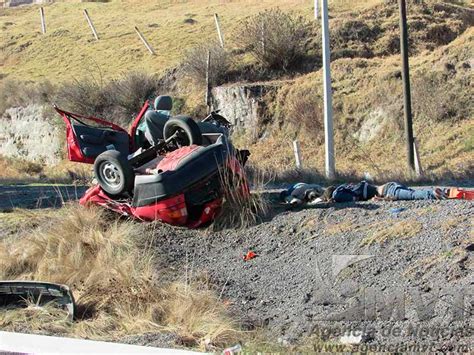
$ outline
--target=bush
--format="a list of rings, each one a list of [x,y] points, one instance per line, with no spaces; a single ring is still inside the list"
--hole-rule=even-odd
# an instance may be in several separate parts
[[[153,75],[147,74],[143,72],[131,72],[126,75],[123,75],[120,79],[110,82],[105,89],[107,95],[111,98],[111,102],[114,106],[113,113],[119,117],[128,120],[125,122],[129,123],[131,118],[137,114],[143,105],[145,100],[161,94],[166,94],[166,91],[161,82],[160,79]]]
[[[283,86],[279,91],[276,98],[274,107],[275,115],[278,119],[279,126],[284,127],[288,123],[295,129],[297,134],[301,130],[311,132],[312,137],[318,142],[324,136],[320,133],[324,130],[323,121],[323,110],[322,105],[323,101],[320,87],[316,83],[311,80],[304,80],[298,81],[290,85]]]
[[[219,85],[225,82],[230,66],[229,54],[219,45],[215,43],[210,44],[201,44],[191,49],[186,52],[184,61],[182,63],[181,68],[182,74],[197,83],[203,83],[205,86],[206,78],[208,52],[210,52],[210,83],[213,85]]]
[[[59,106],[84,115],[97,115],[101,116],[105,111],[111,107],[111,102],[112,98],[104,94],[104,86],[101,80],[100,81],[91,75],[90,77],[79,80],[75,79],[74,81],[64,84],[59,88],[56,100]]]
[[[452,79],[447,81],[443,73],[426,71],[417,73],[412,80],[413,111],[416,117],[423,117],[426,121],[438,122],[447,120],[454,121],[465,118],[472,117],[472,110],[473,106],[469,103],[472,101],[469,95],[469,89],[470,81],[461,75]]]
[[[153,75],[140,72],[130,72],[119,79],[113,80],[106,84],[92,76],[81,80],[76,80],[69,83],[63,84],[58,92],[57,101],[60,106],[81,114],[103,117],[125,127],[129,125],[133,116],[137,114],[146,99],[151,99],[153,96],[164,93],[168,90],[163,80]]]
[[[289,69],[297,63],[305,53],[304,49],[309,31],[307,21],[302,17],[289,13],[285,13],[278,9],[266,10],[244,20],[241,26],[240,34],[236,36],[240,45],[244,50],[249,51],[262,66],[267,69],[278,69],[285,70]]]
[[[43,104],[49,102],[54,95],[55,89],[49,81],[44,81],[39,83],[25,82],[7,79],[0,82],[0,116],[4,113],[7,108],[14,107],[25,106],[29,104]]]
[[[283,109],[283,112],[287,121],[291,123],[292,125],[301,129],[310,130],[317,134],[323,131],[323,116],[322,118],[323,109],[321,105],[322,99],[318,94],[315,89],[307,88],[301,90],[296,90],[296,92],[291,92],[287,97],[286,104]]]

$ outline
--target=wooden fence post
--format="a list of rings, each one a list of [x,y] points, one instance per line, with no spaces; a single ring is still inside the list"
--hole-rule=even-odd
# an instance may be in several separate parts
[[[41,26],[41,28],[42,34],[46,34],[46,25],[45,21],[44,8],[42,7],[40,7]]]
[[[417,141],[415,137],[413,140],[414,162],[415,170],[417,176],[419,177],[423,175],[423,171],[422,168],[419,154]]]
[[[89,15],[87,10],[85,8],[83,11],[90,28],[93,34],[93,35],[98,42],[99,39],[98,35],[92,21]]]
[[[296,166],[297,169],[302,169],[303,167],[302,161],[301,157],[300,146],[299,142],[296,140],[294,141],[293,142],[293,146],[295,158]]]
[[[210,68],[211,54],[209,50],[208,51],[207,55],[206,68],[206,91],[205,102],[207,109],[208,113],[212,112],[211,111],[211,93],[210,74]]]
[[[220,43],[222,48],[224,48],[224,40],[223,35],[221,30],[219,18],[217,13],[214,14],[214,15],[216,27]]]
[[[143,35],[140,31],[136,25],[134,28],[138,35],[140,39],[141,39],[145,46],[152,55],[156,55],[155,51],[154,50],[151,46],[147,41]]]

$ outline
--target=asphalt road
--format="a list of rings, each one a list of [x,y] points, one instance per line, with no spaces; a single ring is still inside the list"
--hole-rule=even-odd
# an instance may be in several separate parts
[[[8,211],[14,208],[25,208],[29,209],[34,208],[42,208],[61,207],[64,202],[78,199],[83,195],[87,188],[87,186],[68,185],[40,185],[30,184],[28,185],[0,185],[0,211]]]

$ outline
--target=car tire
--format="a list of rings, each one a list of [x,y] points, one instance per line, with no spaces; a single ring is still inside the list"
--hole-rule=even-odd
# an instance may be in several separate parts
[[[184,145],[202,145],[202,136],[201,131],[198,125],[191,117],[187,116],[177,116],[172,118],[167,121],[164,127],[163,134],[165,140],[172,136],[176,133],[176,131],[180,130],[184,133],[186,138],[186,142],[180,142]]]
[[[107,150],[99,155],[95,160],[94,165],[94,175],[102,189],[111,197],[117,197],[123,195],[132,191],[134,184],[134,172],[126,157],[125,157],[116,150]]]

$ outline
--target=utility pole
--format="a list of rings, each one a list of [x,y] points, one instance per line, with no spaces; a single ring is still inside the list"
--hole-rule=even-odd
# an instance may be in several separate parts
[[[413,127],[412,118],[411,95],[410,85],[409,64],[408,41],[407,19],[406,8],[406,0],[399,0],[400,22],[400,30],[401,34],[400,39],[400,44],[403,67],[402,72],[403,85],[404,103],[405,133],[406,139],[407,161],[409,167],[412,171],[415,169],[414,154],[414,148]]]
[[[332,98],[331,78],[330,67],[330,54],[329,31],[328,8],[328,0],[321,0],[322,28],[323,69],[324,73],[324,115],[325,137],[325,168],[326,176],[329,180],[333,180],[335,177],[335,163],[333,134],[333,121]]]

